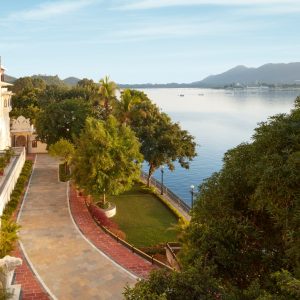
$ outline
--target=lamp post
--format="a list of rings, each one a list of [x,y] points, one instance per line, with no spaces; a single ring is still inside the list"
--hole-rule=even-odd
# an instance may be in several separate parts
[[[192,185],[190,186],[191,200],[191,208],[193,208],[194,202],[194,187],[195,189],[194,185]]]
[[[163,195],[163,181],[164,169],[164,165],[162,165],[160,169],[161,169],[161,195]]]

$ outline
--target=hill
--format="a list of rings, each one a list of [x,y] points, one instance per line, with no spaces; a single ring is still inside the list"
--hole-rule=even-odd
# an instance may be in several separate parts
[[[295,62],[286,64],[282,63],[274,64],[266,64],[256,68],[251,68],[241,65],[233,68],[223,73],[209,76],[202,80],[189,83],[171,83],[161,84],[157,83],[155,84],[151,83],[139,84],[117,84],[121,88],[133,88],[137,89],[154,88],[221,88],[234,85],[247,86],[266,84],[271,86],[276,85],[283,86],[300,85],[300,62]],[[39,78],[44,79],[47,85],[71,86],[72,87],[76,85],[80,79],[75,77],[69,77],[63,80],[60,79],[57,75],[53,76],[45,75],[33,75],[32,78]],[[10,83],[14,82],[17,78],[5,74],[6,81]]]
[[[35,78],[39,78],[45,81],[47,85],[52,85],[63,86],[65,85],[64,81],[59,78],[58,75],[53,76],[49,75],[44,75],[38,74],[40,75],[34,75],[30,77]]]
[[[220,87],[233,84],[250,85],[262,83],[269,84],[277,84],[281,85],[290,84],[300,84],[300,62],[284,64],[285,63],[276,64],[266,64],[261,66],[257,68],[250,68],[243,66],[238,66],[227,71],[223,73],[216,75],[209,76],[201,81],[196,82],[192,83],[193,86],[212,87]]]
[[[76,86],[77,84],[81,79],[74,77],[69,77],[65,79],[64,78],[63,82],[68,85],[71,86]]]
[[[4,81],[8,83],[12,83],[18,78],[15,78],[15,77],[4,74]]]

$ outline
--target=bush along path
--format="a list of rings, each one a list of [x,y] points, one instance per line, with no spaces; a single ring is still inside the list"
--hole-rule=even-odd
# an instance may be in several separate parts
[[[16,243],[19,226],[15,223],[19,209],[22,203],[23,197],[31,174],[34,157],[31,157],[31,160],[26,160],[21,173],[18,179],[9,201],[6,206],[2,216],[1,238],[0,257],[7,255],[11,255],[22,259],[23,264],[15,270],[15,275],[14,284],[21,284],[22,292],[22,300],[45,300],[50,299],[49,297],[42,287],[40,283],[31,270],[22,252],[18,243]]]

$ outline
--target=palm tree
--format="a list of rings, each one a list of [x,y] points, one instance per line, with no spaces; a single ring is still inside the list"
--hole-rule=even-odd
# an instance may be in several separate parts
[[[103,115],[104,119],[108,119],[107,118],[110,114],[112,110],[113,105],[116,100],[116,96],[117,86],[115,82],[111,81],[110,80],[109,76],[105,76],[104,78],[100,80],[99,94],[100,96],[100,103],[103,107]]]
[[[127,125],[131,122],[130,121],[133,111],[133,108],[140,103],[141,103],[141,99],[137,96],[136,95],[132,95],[130,90],[128,89],[127,89],[122,92],[121,96],[121,100],[118,102],[117,107],[117,114],[121,123]]]

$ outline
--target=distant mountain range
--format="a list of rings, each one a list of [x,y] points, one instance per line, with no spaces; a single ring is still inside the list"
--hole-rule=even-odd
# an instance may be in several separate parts
[[[212,75],[205,78],[203,80],[190,83],[178,83],[156,84],[147,83],[143,84],[118,84],[120,88],[189,88],[193,87],[210,88],[220,88],[228,86],[249,86],[265,84],[266,85],[300,85],[300,62],[295,62],[286,64],[282,63],[276,64],[266,64],[256,68],[249,68],[245,66],[238,66],[218,75]],[[63,80],[62,80],[57,76],[35,75],[31,77],[35,77],[42,78],[48,84],[53,84],[75,86],[81,79],[74,77],[69,77]],[[5,74],[5,81],[12,83],[17,79],[16,78]]]
[[[192,84],[199,85],[210,87],[217,87],[234,84],[249,85],[253,85],[261,83],[272,85],[281,84],[300,84],[300,62],[299,62],[284,64],[283,63],[277,64],[266,64],[261,66],[257,68],[248,68],[244,66],[238,66],[223,73],[218,75],[213,75],[206,78],[201,81]]]

